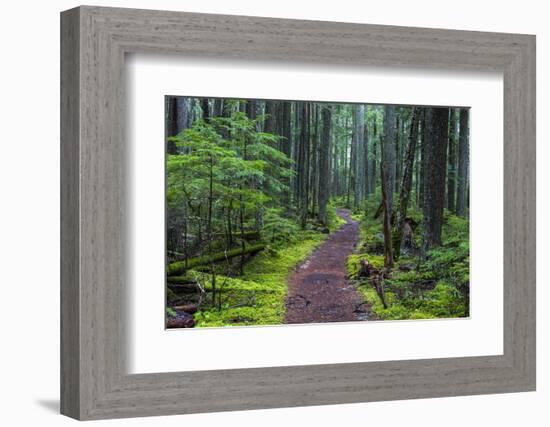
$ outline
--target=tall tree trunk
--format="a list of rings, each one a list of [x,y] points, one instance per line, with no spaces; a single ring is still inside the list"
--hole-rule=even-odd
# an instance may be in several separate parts
[[[282,123],[281,134],[282,138],[279,144],[281,151],[289,158],[291,158],[292,152],[292,103],[287,101],[282,103]],[[284,177],[282,182],[289,188],[283,192],[281,199],[283,206],[288,207],[290,203],[290,198],[289,196],[291,183],[289,178]]]
[[[282,129],[281,135],[283,138],[281,142],[281,151],[289,157],[291,156],[292,138],[291,118],[291,114],[292,102],[282,102]]]
[[[186,97],[177,97],[177,133],[179,133],[183,130],[189,127],[188,122],[189,124],[188,103]]]
[[[319,221],[325,225],[327,225],[327,215],[326,211],[329,195],[330,171],[329,153],[331,152],[330,141],[331,143],[331,110],[330,106],[322,106],[322,122],[321,143],[319,149],[319,189],[318,194],[319,216]]]
[[[266,108],[265,112],[266,116],[264,132],[274,134],[276,134],[277,115],[278,113],[279,101],[266,101]]]
[[[365,155],[364,153],[365,149],[364,142],[364,114],[365,108],[363,104],[355,105],[355,116],[354,125],[355,145],[356,149],[355,154],[355,171],[354,206],[357,207],[362,203],[363,197],[365,190],[365,166],[364,159]]]
[[[417,203],[418,207],[422,208],[424,203],[425,176],[426,174],[426,152],[427,142],[426,144],[427,136],[426,119],[428,107],[423,108],[421,116],[420,129],[421,140],[420,145],[420,174],[419,172],[420,177],[418,197]]]
[[[458,133],[459,121],[458,119],[459,109],[450,109],[449,130],[448,161],[447,184],[447,209],[451,212],[455,213],[456,192],[457,162],[456,150],[458,143]]]
[[[201,103],[202,115],[202,117],[206,122],[210,116],[210,109],[209,102],[209,98],[202,98]]]
[[[320,131],[319,130],[319,109],[318,104],[312,103],[312,120],[311,127],[314,131],[310,133],[311,150],[310,165],[310,177],[309,186],[311,194],[311,208],[310,212],[311,218],[316,218],[316,209],[318,189],[318,152]]]
[[[468,203],[467,192],[468,194],[469,180],[469,109],[463,108],[460,111],[459,145],[458,143],[458,177],[457,200],[456,211],[458,216],[465,216]]]
[[[422,114],[421,109],[417,107],[418,126],[417,149],[415,155],[416,158],[415,163],[415,172],[414,170],[415,180],[414,184],[415,188],[415,196],[416,198],[415,201],[418,208],[419,203],[420,183],[420,172],[421,154],[421,150],[419,149],[421,142],[420,137],[422,129],[421,127],[422,121]]]
[[[300,195],[299,165],[301,145],[301,128],[302,104],[301,102],[295,102],[293,107],[294,123],[294,132],[292,156],[294,173],[291,180],[293,191],[293,197],[292,199],[297,210],[299,213]]]
[[[372,155],[370,168],[371,174],[371,193],[374,193],[376,189],[377,179],[378,174],[376,172],[377,167],[376,166],[378,154],[378,147],[380,140],[376,123],[376,120],[374,120],[372,130],[372,138],[371,136],[372,144]]]
[[[356,150],[356,133],[352,126],[352,136],[350,142],[350,151],[348,173],[349,177],[348,181],[347,196],[346,206],[350,207],[351,192],[355,193],[356,182],[355,179]]]
[[[408,145],[404,161],[404,167],[400,191],[399,206],[397,217],[396,226],[393,237],[394,258],[398,259],[400,255],[401,245],[403,237],[403,232],[404,222],[407,215],[407,211],[411,192],[414,161],[416,153],[416,147],[418,139],[418,122],[419,116],[417,108],[413,106]]]
[[[443,211],[445,204],[445,189],[446,177],[448,132],[449,108],[428,108],[426,111],[426,137],[425,146],[426,162],[423,211],[424,215],[424,230],[422,250],[422,255],[425,256],[427,251],[433,247],[441,245],[441,232],[443,220]]]
[[[367,120],[364,120],[363,129],[363,140],[364,144],[363,157],[362,164],[363,162],[363,170],[364,192],[363,197],[372,193],[370,178],[371,177],[369,159],[370,161],[369,148],[369,140],[368,125]],[[366,107],[366,111],[369,109]]]
[[[309,167],[308,163],[309,147],[309,102],[301,102],[300,133],[300,143],[299,147],[297,171],[298,173],[298,210],[301,227],[305,229],[308,213],[308,191]]]
[[[178,115],[178,108],[177,97],[166,97],[165,100],[166,104],[165,106],[166,110],[167,122],[165,134],[167,138],[174,136],[178,134],[178,125],[177,121]],[[175,141],[167,141],[167,145],[166,149],[168,154],[177,154],[177,149]]]
[[[391,210],[389,204],[387,189],[390,187],[387,181],[387,175],[385,169],[385,163],[383,160],[380,164],[381,176],[382,199],[383,217],[384,254],[384,267],[388,269],[393,267],[394,262],[393,257],[391,226]]]
[[[338,176],[341,172],[340,173],[339,167],[340,153],[334,136],[334,132],[331,132],[330,141],[331,147],[331,151],[329,155],[331,162],[330,169],[329,188],[330,186],[329,194],[329,198],[338,196]],[[335,116],[339,115],[337,107],[334,107]],[[337,127],[338,123],[336,122],[330,126],[333,127]]]
[[[217,98],[214,100],[213,111],[213,116],[215,117],[219,117],[223,116],[223,99],[221,98]]]
[[[254,99],[250,99],[246,105],[246,116],[251,120],[256,120],[257,117],[258,101]],[[255,228],[259,233],[263,225],[263,213],[264,207],[260,205],[256,208],[255,219]],[[257,179],[252,179],[250,186],[253,188],[258,188],[259,186]],[[259,125],[257,122],[254,130],[259,131]]]
[[[396,193],[399,193],[399,187],[401,183],[401,178],[402,170],[401,172],[402,158],[402,153],[403,149],[402,145],[402,138],[404,121],[401,115],[397,114],[396,117],[396,124],[395,147],[395,186],[393,191]],[[403,110],[402,108],[399,108],[399,112]]]
[[[385,189],[387,199],[388,209],[391,218],[393,211],[393,191],[395,187],[395,111],[395,107],[391,105],[385,106],[384,123],[384,138],[382,152],[382,161],[384,164],[384,174],[385,172],[384,183],[387,185]]]
[[[246,114],[249,119],[254,120],[256,119],[257,115],[257,101],[252,99],[251,101],[250,99],[246,105]]]

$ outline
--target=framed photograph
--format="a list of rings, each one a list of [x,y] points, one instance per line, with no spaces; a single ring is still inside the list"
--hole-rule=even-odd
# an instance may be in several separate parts
[[[469,317],[469,108],[350,104],[323,102],[166,96],[166,188],[167,328],[266,325]]]
[[[61,14],[61,232],[61,413],[81,420],[298,406],[535,390],[535,36],[353,24],[81,6]]]

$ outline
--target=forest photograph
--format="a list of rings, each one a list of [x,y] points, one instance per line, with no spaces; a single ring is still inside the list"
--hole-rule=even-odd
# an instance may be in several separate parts
[[[469,131],[470,111],[468,107],[363,104],[273,100],[165,96],[166,283],[166,328],[255,326],[337,322],[469,318]]]

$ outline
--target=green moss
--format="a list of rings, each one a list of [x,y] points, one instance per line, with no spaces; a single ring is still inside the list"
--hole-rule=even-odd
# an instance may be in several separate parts
[[[469,221],[450,214],[446,210],[442,235],[443,245],[428,252],[426,259],[421,259],[415,256],[401,256],[392,270],[390,277],[383,281],[386,300],[388,307],[384,307],[371,281],[365,278],[357,278],[361,259],[366,259],[378,269],[383,268],[383,239],[381,218],[374,219],[374,214],[379,205],[379,197],[375,196],[366,199],[364,212],[360,219],[360,241],[358,245],[358,253],[350,256],[347,261],[348,276],[355,282],[359,291],[370,305],[374,315],[382,320],[425,319],[467,317],[469,313]],[[422,226],[422,212],[414,206],[409,209],[407,214],[420,224],[413,235],[418,248],[421,244]],[[406,266],[402,271],[399,266]]]
[[[384,307],[376,291],[371,283],[367,281],[362,281],[358,286],[359,291],[370,305],[373,313],[376,317],[382,320],[428,319],[437,318],[449,318],[466,317],[468,314],[466,305],[460,293],[451,285],[442,281],[437,283],[433,290],[424,292],[421,297],[410,296],[403,298],[399,298],[395,292],[391,291],[389,286],[385,291],[385,295],[388,308]]]
[[[204,255],[188,259],[187,262],[183,261],[179,261],[172,263],[167,266],[167,272],[168,276],[175,276],[184,273],[188,269],[190,269],[216,262],[219,262],[243,254],[253,254],[265,249],[265,244],[257,244],[255,245],[249,245],[245,247],[244,252],[242,248],[237,248],[227,251],[223,251],[209,255]]]
[[[346,224],[346,221],[342,218],[339,216],[335,216],[333,220],[329,222],[329,227],[328,227],[331,233],[336,231],[345,224]]]
[[[236,278],[217,276],[216,280],[217,286],[222,292],[222,310],[212,307],[202,309],[195,314],[196,327],[267,325],[281,324],[284,320],[285,310],[285,300],[287,293],[287,280],[290,273],[295,266],[308,257],[313,250],[327,237],[321,233],[301,232],[302,240],[283,249],[278,250],[270,249],[263,251],[246,264],[243,276]],[[209,286],[210,277],[207,273],[194,273],[198,281]]]

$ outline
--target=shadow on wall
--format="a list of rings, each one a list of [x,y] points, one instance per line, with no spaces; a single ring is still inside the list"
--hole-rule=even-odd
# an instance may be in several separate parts
[[[39,399],[35,401],[35,403],[45,409],[51,412],[58,413],[60,412],[60,403],[59,399]]]

